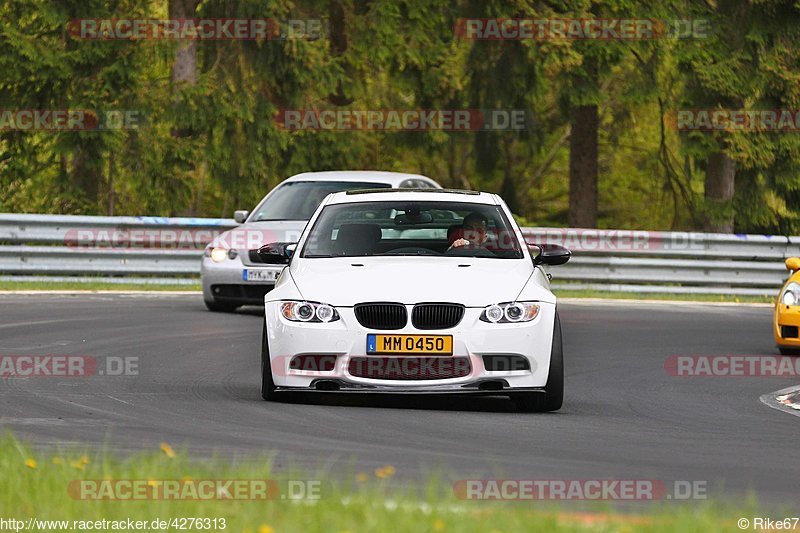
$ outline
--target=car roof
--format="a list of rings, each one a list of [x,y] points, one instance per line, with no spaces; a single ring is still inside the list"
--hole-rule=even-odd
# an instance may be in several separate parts
[[[409,179],[421,179],[434,184],[438,187],[440,187],[436,181],[426,176],[415,174],[383,171],[363,170],[343,170],[337,171],[306,172],[289,177],[283,182],[320,181],[345,181],[368,182],[386,184],[396,188],[403,182]]]
[[[326,205],[334,204],[367,202],[390,201],[443,201],[495,205],[499,203],[495,194],[491,193],[465,190],[445,189],[407,189],[373,189],[337,192],[329,195]]]

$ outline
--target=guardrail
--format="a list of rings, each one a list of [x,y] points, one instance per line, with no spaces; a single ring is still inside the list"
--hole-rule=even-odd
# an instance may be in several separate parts
[[[0,214],[0,281],[96,281],[100,278],[105,282],[120,283],[195,284],[200,271],[200,255],[206,244],[219,234],[238,225],[231,219],[147,217],[112,217],[18,214]]]
[[[553,270],[555,286],[565,288],[605,290],[627,292],[698,293],[712,294],[763,295],[775,296],[788,275],[783,262],[786,257],[800,256],[800,237],[739,234],[715,234],[691,232],[659,232],[628,230],[607,230],[556,228],[523,228],[528,243],[549,242],[561,244],[573,250],[574,255],[570,262]]]
[[[787,276],[783,261],[786,257],[800,256],[800,237],[556,228],[522,228],[526,239],[530,244],[548,242],[565,245],[573,251],[571,262],[552,270],[555,287],[640,292],[775,295]],[[202,250],[217,235],[238,225],[231,219],[0,214],[0,280],[107,281],[121,283],[196,283]]]

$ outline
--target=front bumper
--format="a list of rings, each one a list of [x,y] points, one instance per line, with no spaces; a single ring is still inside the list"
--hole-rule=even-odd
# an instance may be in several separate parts
[[[275,281],[246,281],[243,277],[244,270],[261,270],[278,274],[284,267],[283,265],[244,265],[239,255],[233,259],[228,259],[220,263],[215,263],[210,258],[203,256],[201,267],[201,281],[204,299],[209,302],[231,303],[239,305],[263,305],[264,295],[274,288]]]
[[[373,394],[377,393],[390,394],[396,394],[427,395],[431,396],[440,395],[496,396],[511,393],[539,393],[543,394],[547,391],[543,387],[533,388],[516,387],[516,388],[507,387],[500,389],[490,388],[481,389],[478,382],[461,386],[427,386],[423,388],[418,387],[384,386],[360,386],[343,382],[340,388],[332,389],[319,389],[313,386],[309,387],[276,387],[276,391],[285,392],[312,393],[326,394],[331,393],[342,394]]]
[[[800,306],[787,306],[779,302],[776,306],[774,315],[773,326],[773,332],[776,344],[785,347],[800,347]]]
[[[385,392],[394,393],[428,393],[501,394],[505,391],[522,392],[541,392],[547,381],[548,376],[555,315],[555,304],[542,303],[539,315],[532,322],[512,324],[490,324],[478,320],[483,308],[467,308],[463,319],[455,328],[443,330],[418,330],[409,324],[403,329],[384,332],[365,328],[357,321],[352,308],[336,307],[341,319],[328,323],[300,323],[288,321],[279,313],[279,302],[267,302],[265,312],[271,365],[274,383],[279,390],[296,391],[313,391],[321,381],[328,385],[336,384],[335,391],[361,393]],[[469,358],[469,372],[465,375],[432,379],[379,379],[351,374],[351,358],[387,358],[387,356],[373,356],[366,353],[368,333],[386,333],[395,335],[453,335],[453,358]],[[335,356],[335,362],[330,370],[299,370],[290,367],[291,361],[299,355]],[[486,361],[488,357],[509,357],[527,359],[528,369],[487,369]],[[402,361],[405,356],[389,356]]]

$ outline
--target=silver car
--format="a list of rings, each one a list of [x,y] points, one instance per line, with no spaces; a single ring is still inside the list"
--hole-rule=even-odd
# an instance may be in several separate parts
[[[201,279],[205,304],[212,311],[230,312],[242,305],[263,305],[264,295],[272,289],[283,265],[266,265],[259,257],[257,250],[265,244],[280,242],[297,242],[308,220],[322,201],[329,193],[355,189],[384,188],[422,188],[441,189],[440,184],[423,175],[376,171],[328,171],[297,174],[285,180],[264,197],[252,212],[241,210],[234,212],[234,219],[241,225],[220,235],[206,247],[202,260]]]

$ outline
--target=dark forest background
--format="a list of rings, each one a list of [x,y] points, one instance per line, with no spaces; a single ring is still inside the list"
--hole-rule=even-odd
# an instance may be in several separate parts
[[[378,169],[424,173],[446,186],[498,191],[526,224],[534,225],[784,233],[800,234],[800,132],[678,131],[669,124],[668,115],[678,109],[800,109],[800,8],[796,2],[774,0],[636,1],[362,0],[326,1],[318,0],[2,0],[0,10],[0,109],[136,109],[144,119],[139,129],[98,132],[0,132],[0,212],[230,217],[234,208],[250,208],[273,186],[295,172],[333,169]],[[283,109],[526,109],[534,125],[525,131],[471,132],[285,131],[274,121],[276,110]],[[68,32],[69,21],[78,18],[239,18],[324,19],[328,33],[323,38],[252,41],[84,40]],[[705,37],[643,40],[549,40],[487,41],[459,39],[453,31],[458,18],[636,18],[707,21],[711,30]]]

